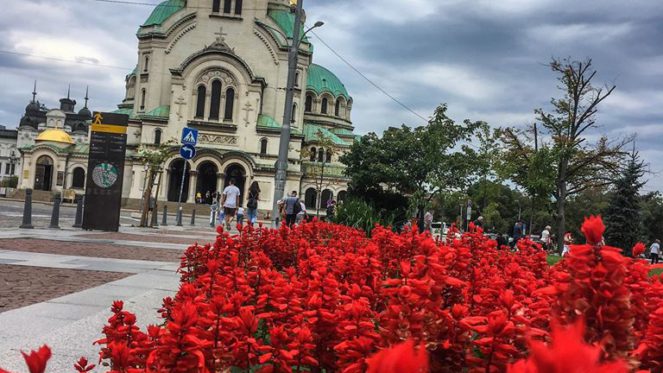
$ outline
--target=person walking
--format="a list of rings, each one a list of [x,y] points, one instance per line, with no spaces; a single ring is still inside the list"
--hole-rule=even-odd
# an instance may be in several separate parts
[[[650,256],[651,264],[657,264],[659,260],[659,255],[661,250],[660,247],[660,240],[656,239],[652,245],[650,247]]]
[[[283,208],[285,215],[285,222],[288,227],[292,227],[296,220],[297,215],[301,209],[299,198],[297,198],[297,192],[293,191],[290,196],[286,197],[283,201]]]
[[[307,214],[306,211],[306,207],[304,201],[300,200],[300,206],[301,210],[296,216],[296,224],[298,225],[302,223],[305,219]]]
[[[551,244],[551,228],[550,226],[546,226],[542,232],[541,234],[541,238],[540,239],[544,249],[546,251],[550,248]]]
[[[258,202],[260,193],[260,189],[258,183],[254,181],[251,185],[249,189],[247,203],[247,223],[253,226],[257,221],[257,216]]]
[[[432,224],[434,217],[433,213],[431,211],[427,211],[424,216],[424,230],[429,232],[432,233]]]
[[[224,212],[226,229],[229,230],[231,229],[231,221],[235,216],[238,208],[240,204],[239,202],[241,193],[239,189],[235,186],[235,182],[234,178],[231,178],[228,185],[224,190],[221,204],[223,207]]]

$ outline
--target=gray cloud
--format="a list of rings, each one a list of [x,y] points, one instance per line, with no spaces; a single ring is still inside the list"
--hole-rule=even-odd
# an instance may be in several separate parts
[[[495,126],[527,124],[534,120],[533,108],[548,108],[550,97],[557,94],[555,77],[546,66],[552,56],[592,57],[598,72],[598,82],[616,83],[617,92],[605,102],[599,113],[600,128],[594,135],[604,133],[612,137],[638,133],[638,146],[653,170],[663,170],[663,105],[663,50],[659,47],[663,36],[663,3],[649,0],[591,0],[579,2],[568,0],[374,0],[362,1],[340,0],[306,0],[308,23],[323,19],[326,25],[315,32],[365,74],[400,100],[426,118],[440,102],[448,102],[450,114],[456,119],[484,120]],[[126,66],[130,71],[136,62],[136,28],[152,11],[149,7],[102,3],[89,0],[5,0],[0,19],[0,49],[115,66]],[[105,67],[61,62],[0,53],[0,80],[4,93],[0,98],[0,124],[15,126],[29,98],[33,79],[39,80],[39,99],[49,106],[55,106],[71,82],[73,95],[81,103],[86,85],[90,85],[91,103],[95,109],[111,110],[122,99],[125,70]],[[354,98],[353,119],[358,133],[380,131],[388,126],[403,123],[418,125],[423,121],[380,93],[342,62],[313,37],[316,49],[314,61],[328,67],[340,77]],[[663,190],[663,177],[653,174],[646,188]]]

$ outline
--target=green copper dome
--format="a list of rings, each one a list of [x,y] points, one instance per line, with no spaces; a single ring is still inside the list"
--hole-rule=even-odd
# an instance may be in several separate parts
[[[307,82],[307,90],[311,90],[319,94],[326,92],[331,93],[334,97],[343,96],[348,100],[350,97],[344,85],[332,72],[321,66],[316,64],[311,64],[308,69]]]
[[[186,0],[166,0],[159,4],[152,12],[148,18],[142,26],[149,26],[160,25],[164,22],[175,13],[184,8],[186,4]]]

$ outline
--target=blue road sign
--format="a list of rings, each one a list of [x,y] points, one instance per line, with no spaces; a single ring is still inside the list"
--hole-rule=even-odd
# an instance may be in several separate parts
[[[188,160],[193,158],[196,154],[196,150],[194,146],[189,144],[185,144],[181,146],[180,150],[180,154],[184,159]]]
[[[198,130],[193,128],[185,127],[182,132],[181,142],[182,144],[195,146],[197,143],[198,134]]]

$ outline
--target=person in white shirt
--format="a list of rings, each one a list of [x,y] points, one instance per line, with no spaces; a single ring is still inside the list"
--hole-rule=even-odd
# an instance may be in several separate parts
[[[223,207],[225,217],[226,229],[230,231],[231,227],[230,222],[235,215],[239,204],[239,200],[241,193],[239,189],[235,185],[235,180],[230,178],[229,185],[224,189],[223,194],[222,202],[221,204]]]
[[[660,240],[656,239],[652,245],[650,247],[650,256],[651,264],[657,264],[659,260],[659,255],[661,250],[660,247]]]
[[[301,212],[300,210],[297,214],[295,223],[297,224],[301,224],[301,222],[305,219],[306,215],[306,207],[304,201],[300,200]]]
[[[551,228],[550,226],[546,226],[543,231],[542,231],[540,240],[543,245],[544,249],[547,250],[550,248],[551,240],[551,236],[550,234]]]

